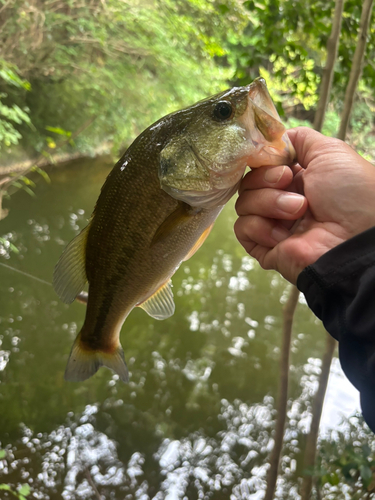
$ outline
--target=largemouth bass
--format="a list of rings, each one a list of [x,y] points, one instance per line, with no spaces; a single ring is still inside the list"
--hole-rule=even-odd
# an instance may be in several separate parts
[[[257,79],[248,86],[233,88],[164,117],[145,130],[133,143],[117,163],[105,181],[88,225],[65,249],[54,271],[54,288],[64,302],[71,303],[82,290],[88,280],[89,286],[85,321],[73,345],[65,373],[65,380],[80,381],[90,378],[103,364],[115,371],[124,382],[128,381],[128,373],[120,340],[120,330],[126,318],[134,307],[141,307],[152,317],[160,320],[171,316],[175,309],[170,278],[182,262],[192,256],[206,239],[216,218],[224,205],[236,191],[247,166],[254,168],[264,165],[280,165],[293,163],[295,153],[270,97],[264,79]]]

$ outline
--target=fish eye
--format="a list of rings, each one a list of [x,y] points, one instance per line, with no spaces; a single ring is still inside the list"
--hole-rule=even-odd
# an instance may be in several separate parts
[[[232,113],[233,111],[231,103],[227,101],[219,101],[221,102],[217,103],[214,109],[214,116],[217,120],[222,121],[226,120],[232,117]]]

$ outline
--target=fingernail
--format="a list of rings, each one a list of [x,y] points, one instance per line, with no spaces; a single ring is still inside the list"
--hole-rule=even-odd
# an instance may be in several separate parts
[[[266,171],[264,175],[264,180],[268,183],[272,184],[276,184],[282,177],[284,173],[286,166],[284,166],[281,171],[280,171],[279,167],[268,169]]]
[[[291,214],[298,212],[301,208],[304,202],[304,197],[300,195],[292,193],[286,194],[281,194],[277,199],[276,203],[279,208],[284,211]]]
[[[272,238],[278,242],[284,241],[286,239],[290,236],[291,236],[291,233],[285,228],[283,228],[279,226],[276,226],[272,229],[271,234]]]

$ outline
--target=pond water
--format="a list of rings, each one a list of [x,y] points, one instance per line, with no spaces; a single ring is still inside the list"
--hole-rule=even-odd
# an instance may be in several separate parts
[[[282,322],[281,313],[288,291],[287,283],[273,272],[265,272],[245,252],[235,238],[232,227],[235,220],[234,199],[226,206],[205,244],[188,262],[184,262],[173,278],[176,313],[166,321],[155,321],[142,310],[134,310],[123,325],[121,339],[130,373],[130,383],[126,386],[109,370],[103,368],[93,377],[84,383],[66,383],[63,374],[72,343],[84,319],[84,305],[77,303],[68,306],[60,302],[50,285],[53,269],[65,245],[86,225],[102,184],[113,164],[106,157],[94,160],[75,161],[49,171],[51,185],[38,180],[34,199],[24,192],[16,192],[6,204],[11,213],[0,223],[0,235],[9,239],[20,250],[17,255],[0,246],[0,261],[39,278],[47,284],[0,266],[0,447],[7,450],[6,457],[0,455],[0,482],[15,486],[29,482],[32,489],[29,497],[44,499],[193,499],[262,498],[275,417],[274,404],[279,380],[278,369]],[[308,426],[311,395],[315,388],[325,341],[322,327],[301,299],[295,319],[290,372],[290,398],[285,450],[277,498],[298,498],[295,485],[303,443],[302,430]],[[336,361],[323,424],[337,425],[341,411],[351,414],[358,407],[356,391],[344,379]]]

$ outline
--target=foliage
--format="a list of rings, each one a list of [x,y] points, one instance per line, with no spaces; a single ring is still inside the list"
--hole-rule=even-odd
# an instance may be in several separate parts
[[[161,116],[223,89],[231,84],[245,84],[260,74],[264,76],[281,113],[311,120],[317,103],[318,88],[325,61],[325,48],[330,31],[334,1],[312,0],[302,3],[296,0],[159,0],[84,0],[78,3],[67,0],[32,0],[26,3],[21,0],[9,0],[3,4],[0,14],[0,140],[6,150],[20,141],[28,155],[43,151],[46,143],[53,150],[55,134],[46,132],[46,123],[55,130],[69,130],[73,133],[89,120],[93,122],[72,144],[66,143],[65,149],[91,150],[104,141],[111,141],[117,149],[126,145],[147,126]],[[345,4],[342,39],[334,80],[334,112],[339,113],[354,51],[359,24],[361,5],[360,0],[348,0]],[[365,65],[360,92],[360,102],[365,104],[355,115],[355,122],[372,128],[372,118],[368,113],[375,108],[372,89],[375,82],[375,70],[370,62]],[[366,61],[373,61],[375,49],[375,28],[369,32]],[[359,141],[365,140],[367,132],[362,125]]]
[[[280,111],[284,108],[287,116],[294,115],[313,121],[313,114],[307,112],[317,106],[318,88],[325,63],[327,41],[330,34],[334,5],[334,1],[312,0],[301,2],[294,0],[251,0],[244,3],[250,14],[249,22],[243,33],[233,41],[233,48],[231,56],[236,67],[235,80],[241,84],[247,83],[260,73],[264,75],[268,81]],[[344,15],[338,60],[335,69],[333,87],[333,102],[336,113],[340,113],[345,89],[347,84],[358,34],[362,3],[358,0],[345,1]],[[366,94],[367,111],[373,108],[373,91],[375,80],[375,69],[372,62],[375,52],[375,31],[373,27],[369,31],[364,69],[360,89],[360,96]]]
[[[7,104],[6,100],[8,96],[6,92],[0,92],[0,150],[2,145],[9,146],[12,144],[17,144],[21,138],[20,132],[16,129],[14,124],[20,124],[25,123],[29,125],[31,124],[27,108],[22,109],[16,104]],[[16,66],[11,65],[4,60],[0,58],[0,80],[1,80],[10,87],[15,87],[18,89],[30,90],[30,83],[18,76]]]
[[[29,485],[27,483],[23,484],[16,490],[15,490],[10,486],[7,484],[2,483],[4,484],[0,484],[0,490],[7,492],[10,495],[14,498],[18,499],[19,500],[26,500],[26,498],[30,493],[31,489]],[[0,450],[0,452],[3,451],[5,450]]]
[[[317,470],[314,474],[319,477],[319,487],[322,491],[324,498],[360,500],[374,498],[375,494],[375,445],[373,433],[369,429],[360,415],[355,415],[347,420],[343,431],[331,431],[331,434],[320,442]]]
[[[75,131],[89,118],[96,118],[84,138],[77,141],[77,146],[86,147],[88,141],[95,145],[98,139],[114,140],[115,144],[128,143],[145,127],[162,115],[225,88],[234,69],[216,64],[215,58],[223,56],[226,50],[224,44],[226,36],[244,25],[244,12],[235,0],[226,0],[218,4],[210,0],[162,0],[134,0],[84,1],[76,4],[65,0],[41,2],[33,1],[26,4],[19,0],[13,0],[3,13],[4,26],[0,39],[1,50],[10,62],[16,62],[20,71],[32,84],[32,91],[12,96],[17,102],[29,107],[33,123],[38,133],[33,147],[39,151],[43,148],[45,123],[57,128]],[[36,133],[22,126],[20,130],[29,145]],[[222,16],[226,8],[231,16]]]

